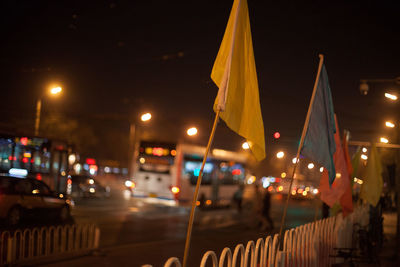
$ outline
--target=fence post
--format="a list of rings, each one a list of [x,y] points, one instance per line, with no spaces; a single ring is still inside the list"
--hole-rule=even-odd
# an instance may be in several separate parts
[[[95,229],[94,245],[94,249],[98,249],[99,248],[100,234],[100,230],[97,226]]]
[[[13,263],[14,259],[14,253],[15,255],[14,251],[15,252],[13,239],[12,237],[8,237],[7,242],[7,264],[9,264]]]

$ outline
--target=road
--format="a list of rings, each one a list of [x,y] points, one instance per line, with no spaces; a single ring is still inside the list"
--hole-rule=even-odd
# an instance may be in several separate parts
[[[76,223],[96,223],[102,232],[100,241],[101,255],[84,257],[56,263],[49,264],[45,266],[74,266],[93,265],[110,266],[114,265],[123,266],[140,266],[147,263],[160,267],[171,256],[182,258],[183,254],[189,211],[188,207],[173,207],[154,203],[150,204],[141,199],[126,198],[121,190],[113,193],[109,199],[87,199],[76,202],[76,206],[72,213]],[[246,244],[250,240],[255,240],[260,237],[265,237],[273,232],[264,233],[260,231],[254,222],[254,218],[246,211],[241,215],[232,209],[222,209],[224,210],[197,211],[191,245],[191,254],[189,266],[195,266],[199,264],[202,254],[209,250],[213,250],[219,253],[226,246],[233,248],[238,243]],[[287,215],[287,227],[294,227],[314,220],[316,203],[312,201],[297,201],[293,200],[290,203]],[[278,232],[285,199],[280,195],[273,195],[271,214],[275,224],[274,232]]]

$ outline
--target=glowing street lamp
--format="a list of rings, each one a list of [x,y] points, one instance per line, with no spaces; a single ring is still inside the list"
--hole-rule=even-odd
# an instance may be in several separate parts
[[[389,140],[388,139],[384,137],[380,137],[380,142],[383,143],[389,143]]]
[[[395,124],[389,121],[386,121],[385,124],[386,127],[393,128],[395,127]]]
[[[313,169],[314,168],[314,164],[313,163],[309,163],[308,165],[308,169]]]
[[[35,128],[34,135],[37,136],[39,135],[40,120],[41,114],[41,110],[42,100],[40,97],[37,101],[36,106],[36,113],[35,124]],[[62,88],[60,86],[57,86],[50,88],[49,93],[54,96],[59,94],[62,92]]]
[[[193,136],[197,135],[198,131],[196,127],[192,127],[187,130],[187,135],[189,136]]]
[[[56,86],[58,87],[54,87],[50,89],[50,93],[54,95],[61,93],[62,89],[60,86]]]
[[[279,151],[276,155],[276,157],[280,159],[284,157],[284,155],[285,155],[283,151]]]
[[[141,115],[141,121],[146,122],[144,121],[149,121],[152,117],[151,113],[145,113]]]
[[[385,97],[393,101],[395,101],[399,98],[395,95],[390,93],[385,93],[385,95],[384,93]]]
[[[249,142],[245,142],[242,144],[242,148],[245,150],[248,150],[250,147],[248,143]]]

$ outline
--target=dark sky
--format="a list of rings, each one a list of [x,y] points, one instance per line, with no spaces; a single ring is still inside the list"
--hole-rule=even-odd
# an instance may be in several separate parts
[[[58,100],[43,99],[43,110],[53,108],[69,117],[77,118],[94,127],[99,135],[110,130],[128,131],[130,125],[124,118],[148,109],[153,113],[154,121],[147,128],[149,136],[168,140],[181,139],[187,126],[197,125],[201,134],[195,142],[205,144],[214,116],[212,105],[218,89],[210,79],[211,69],[220,45],[233,1],[229,0],[177,1],[53,1],[2,1],[1,36],[1,80],[2,104],[0,108],[2,126],[10,124],[10,118],[24,119],[33,123],[35,103],[38,96],[50,81],[61,82],[65,94]],[[295,151],[301,133],[318,66],[318,54],[323,52],[340,129],[349,129],[353,140],[370,140],[383,131],[382,121],[391,114],[399,114],[397,104],[388,103],[381,95],[386,87],[396,88],[395,84],[370,84],[370,94],[362,97],[358,90],[360,79],[393,78],[400,76],[400,54],[399,5],[388,1],[268,1],[248,0],[250,17],[268,154],[273,155],[279,146]],[[215,146],[239,150],[241,139],[221,124],[215,139]],[[272,133],[279,131],[282,137],[278,140],[272,140]]]

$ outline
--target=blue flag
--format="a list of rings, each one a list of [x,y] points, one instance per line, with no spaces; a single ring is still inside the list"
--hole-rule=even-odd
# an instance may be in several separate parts
[[[309,122],[302,149],[301,154],[311,160],[318,163],[328,170],[329,176],[329,183],[331,186],[336,176],[336,173],[333,159],[333,155],[336,151],[336,147],[334,135],[336,131],[333,106],[331,93],[326,70],[324,64],[322,67],[313,103],[312,104]]]

